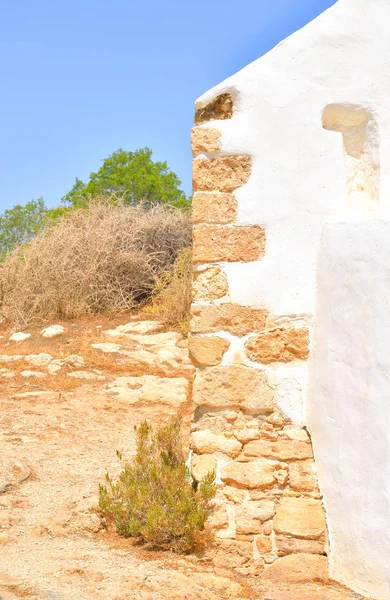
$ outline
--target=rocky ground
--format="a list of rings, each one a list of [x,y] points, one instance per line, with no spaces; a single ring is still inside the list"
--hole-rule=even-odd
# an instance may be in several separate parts
[[[106,470],[115,475],[120,470],[116,450],[129,457],[135,448],[134,426],[147,417],[156,425],[175,415],[182,416],[184,437],[186,441],[193,410],[191,399],[191,384],[193,369],[188,356],[187,342],[178,332],[160,332],[159,323],[128,317],[107,322],[96,318],[68,324],[42,332],[42,328],[28,329],[15,336],[5,329],[0,334],[0,600],[27,598],[34,600],[180,600],[254,599],[283,600],[357,600],[359,596],[349,591],[313,583],[297,586],[277,584],[266,589],[260,579],[237,579],[227,570],[214,568],[210,562],[200,557],[179,557],[166,553],[147,552],[105,529],[96,511],[98,482],[103,480]]]

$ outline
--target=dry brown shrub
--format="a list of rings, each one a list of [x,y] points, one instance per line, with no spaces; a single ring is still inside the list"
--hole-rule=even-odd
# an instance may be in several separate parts
[[[69,319],[87,313],[118,313],[129,309],[147,300],[154,289],[156,279],[171,268],[179,251],[191,243],[191,227],[189,214],[176,209],[159,206],[146,210],[143,206],[131,207],[113,201],[100,199],[92,202],[88,209],[73,211],[67,214],[53,227],[42,232],[28,246],[23,246],[8,256],[0,269],[0,318],[15,325],[24,326],[34,321],[45,321],[51,318]]]
[[[156,284],[153,293],[153,297],[151,311],[166,327],[179,327],[185,336],[189,330],[190,312],[192,296],[192,255],[191,248],[184,248],[179,252],[174,264],[173,269],[163,272],[160,276],[156,278]]]

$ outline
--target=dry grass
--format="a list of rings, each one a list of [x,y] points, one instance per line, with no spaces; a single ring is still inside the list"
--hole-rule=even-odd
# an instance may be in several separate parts
[[[156,280],[171,269],[179,251],[191,243],[191,225],[188,213],[160,206],[147,210],[143,206],[129,207],[103,199],[92,203],[88,209],[73,211],[64,216],[54,227],[43,232],[28,245],[23,246],[9,256],[0,267],[0,317],[6,322],[23,327],[32,322],[45,322],[49,319],[70,319],[86,313],[105,313],[118,314],[146,301],[152,294]]]
[[[153,292],[151,311],[165,327],[179,327],[183,334],[187,335],[189,330],[190,312],[192,296],[192,255],[191,248],[184,248],[179,253],[174,264],[173,269],[166,271],[156,279],[156,285]]]

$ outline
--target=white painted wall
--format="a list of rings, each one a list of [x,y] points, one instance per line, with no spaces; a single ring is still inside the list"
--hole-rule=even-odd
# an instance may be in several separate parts
[[[326,225],[323,232],[318,269],[318,293],[314,346],[310,362],[311,389],[308,404],[308,413],[320,483],[327,515],[330,539],[330,562],[332,575],[355,590],[379,600],[389,600],[390,596],[390,222],[373,222]]]

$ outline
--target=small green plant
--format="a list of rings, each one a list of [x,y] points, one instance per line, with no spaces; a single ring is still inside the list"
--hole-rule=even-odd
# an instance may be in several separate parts
[[[106,485],[99,485],[99,506],[104,516],[115,525],[117,532],[124,537],[132,537],[154,549],[167,549],[177,552],[190,552],[203,546],[204,529],[209,503],[215,494],[215,473],[210,473],[202,480],[197,489],[193,488],[189,471],[185,464],[181,447],[180,432],[180,423],[176,421],[154,431],[151,425],[145,421],[136,429],[137,437],[137,453],[131,461],[124,461],[120,453],[117,454],[123,463],[123,469],[116,482],[106,474]]]

